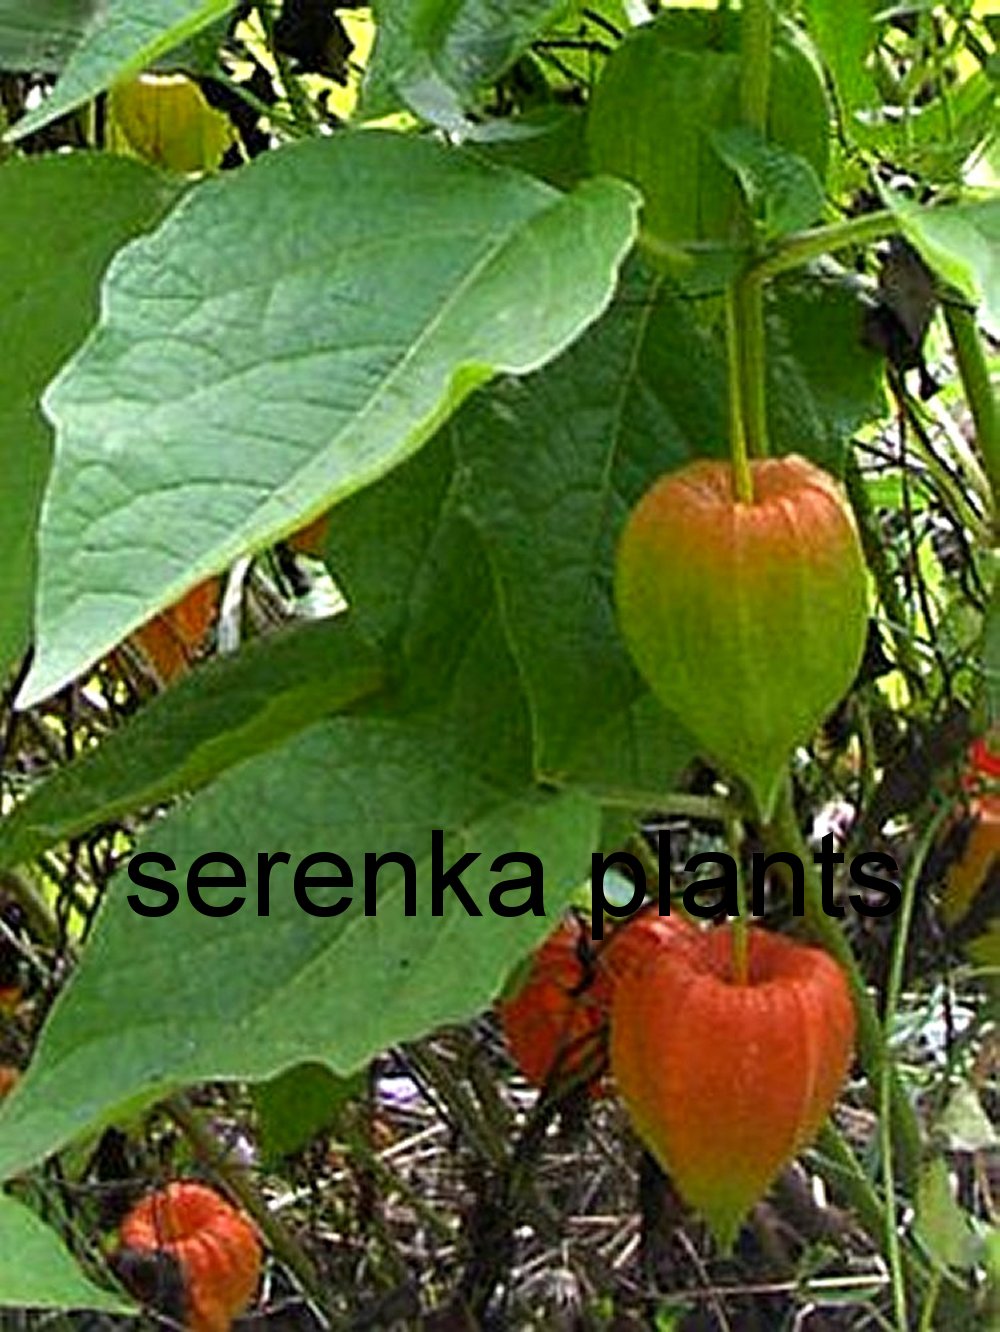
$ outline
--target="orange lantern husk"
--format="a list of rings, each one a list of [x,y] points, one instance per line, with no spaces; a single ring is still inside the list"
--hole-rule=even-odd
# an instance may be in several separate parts
[[[589,928],[571,917],[558,926],[533,955],[524,981],[511,997],[499,1001],[498,1011],[506,1042],[516,1064],[529,1083],[540,1088],[583,1079],[593,1095],[599,1095],[606,1066],[606,1033],[610,994],[607,980],[590,961],[591,937]]]
[[[189,1332],[229,1332],[233,1319],[247,1310],[257,1289],[261,1266],[261,1245],[256,1226],[246,1214],[232,1206],[214,1190],[196,1182],[176,1181],[142,1199],[123,1221],[119,1233],[122,1246],[133,1250],[166,1252],[175,1259],[184,1277],[187,1307],[186,1327]]]
[[[967,812],[960,810],[960,817],[969,819],[968,832],[960,851],[949,867],[941,900],[941,916],[947,926],[954,927],[968,914],[989,876],[1000,853],[1000,795],[984,794],[971,798]]]
[[[213,577],[195,586],[179,601],[148,621],[133,634],[133,641],[151,664],[164,684],[170,684],[186,673],[197,656],[204,648],[218,613],[220,581]]]
[[[647,954],[644,964],[622,977],[615,989],[611,1026],[611,1069],[638,1135],[673,1180],[682,1197],[706,1219],[721,1246],[730,1247],[750,1207],[763,1196],[781,1168],[813,1139],[834,1103],[851,1063],[855,1031],[854,1009],[844,973],[826,953],[758,928],[750,931],[747,983],[734,980],[732,926],[725,926],[699,936],[699,945]]]

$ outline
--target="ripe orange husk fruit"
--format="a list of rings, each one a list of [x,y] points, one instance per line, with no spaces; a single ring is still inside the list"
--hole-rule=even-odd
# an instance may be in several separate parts
[[[682,1197],[706,1219],[721,1246],[730,1246],[749,1208],[764,1195],[779,1170],[813,1139],[834,1103],[851,1063],[855,1030],[854,1008],[843,972],[826,953],[763,929],[750,929],[748,982],[737,984],[732,971],[732,927],[725,926],[699,935],[697,943],[667,952],[654,952],[616,984],[611,1021],[611,1069],[637,1134],[671,1177]]]
[[[796,745],[805,742],[851,686],[861,662],[867,627],[867,586],[864,560],[854,518],[837,481],[803,458],[793,455],[751,461],[753,503],[737,500],[730,463],[701,459],[662,476],[641,499],[627,520],[616,554],[614,590],[620,628],[636,664],[663,705],[678,716],[706,756],[750,786],[765,819],[772,814],[788,760]]]
[[[602,1077],[606,1067],[606,1034],[610,994],[607,978],[597,969],[589,927],[572,916],[563,921],[531,958],[525,979],[514,994],[497,1005],[507,1047],[524,1077],[535,1086],[564,1085],[571,1081],[584,1080],[592,1094],[600,1094]]]
[[[123,1221],[119,1233],[122,1246],[141,1251],[165,1251],[177,1261],[184,1278],[187,1301],[186,1329],[190,1332],[229,1332],[233,1319],[248,1308],[257,1289],[263,1253],[255,1224],[246,1214],[232,1206],[212,1188],[195,1182],[176,1181],[142,1199]]]
[[[698,947],[702,932],[685,917],[678,915],[661,916],[653,905],[644,908],[612,929],[598,955],[598,965],[606,980],[610,998],[613,1004],[614,989],[621,979],[648,965],[652,956],[662,959],[669,953],[691,946]]]
[[[135,631],[133,640],[143,654],[150,661],[162,683],[169,684],[185,673],[204,646],[217,616],[220,591],[219,579],[213,577],[197,585],[179,601]]]
[[[969,794],[968,804],[959,806],[944,836],[954,836],[958,825],[967,824],[967,831],[963,838],[959,832],[959,851],[948,868],[941,902],[941,917],[949,927],[954,927],[968,914],[987,881],[1000,853],[1000,794],[995,790],[1000,777],[1000,757],[993,752],[984,738],[980,737],[969,747],[967,768],[962,778],[962,786]]]
[[[0,1100],[6,1097],[13,1090],[20,1078],[20,1070],[14,1066],[8,1065],[0,1065]]]
[[[585,1079],[591,1095],[602,1095],[607,1064],[607,1039],[613,990],[619,979],[641,965],[648,953],[682,945],[689,939],[698,938],[696,929],[680,917],[662,917],[648,909],[611,928],[602,943],[594,942],[589,926],[572,917],[561,923],[531,959],[527,975],[515,994],[498,1005],[504,1036],[516,1064],[529,1082],[538,1087]]]

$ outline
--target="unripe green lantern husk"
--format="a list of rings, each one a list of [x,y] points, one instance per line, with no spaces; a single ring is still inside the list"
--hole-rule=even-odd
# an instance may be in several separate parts
[[[680,718],[708,757],[748,783],[765,818],[772,815],[786,764],[795,746],[807,740],[852,684],[863,654],[867,621],[866,569],[854,519],[837,481],[805,459],[794,455],[751,462],[754,502],[736,501],[730,463],[700,459],[658,479],[628,518],[616,556],[615,593],[622,632],[637,665],[665,706]]]

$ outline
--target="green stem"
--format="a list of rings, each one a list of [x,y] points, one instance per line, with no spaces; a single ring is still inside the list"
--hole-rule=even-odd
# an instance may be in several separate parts
[[[885,1230],[886,1250],[892,1281],[894,1312],[900,1330],[909,1327],[906,1284],[901,1249],[897,1211],[892,1123],[893,1082],[891,1061],[887,1058],[882,1065],[879,1090],[880,1141],[885,1197]],[[891,1041],[901,992],[906,952],[920,872],[949,809],[943,804],[928,821],[919,841],[903,887],[903,900],[893,942],[893,950],[886,992],[883,1027],[887,1040]]]
[[[732,957],[733,979],[736,985],[747,985],[749,978],[749,905],[746,898],[745,879],[740,869],[741,863],[740,851],[743,838],[742,823],[737,819],[730,819],[726,826],[726,839],[730,853],[737,867],[738,883],[738,913],[732,922]]]
[[[819,1135],[816,1146],[830,1164],[820,1172],[846,1200],[870,1235],[877,1235],[884,1232],[886,1225],[886,1208],[872,1182],[851,1146],[831,1119],[826,1122]],[[908,1246],[903,1252],[902,1257],[911,1291],[917,1292],[926,1289],[931,1282],[932,1276],[918,1253]]]
[[[750,271],[737,280],[730,292],[727,313],[727,335],[730,363],[731,448],[733,457],[735,491],[739,500],[752,503],[753,493],[748,457],[764,457],[768,455],[765,391],[765,335],[763,309],[763,283]],[[741,13],[740,94],[741,116],[744,123],[766,138],[767,130],[773,27],[771,0],[744,0]],[[748,228],[745,218],[741,226]]]
[[[27,874],[18,870],[0,870],[0,888],[10,896],[24,911],[32,935],[45,946],[55,948],[59,945],[61,932],[56,916],[39,888]]]
[[[905,676],[911,693],[918,696],[924,689],[922,666],[908,630],[908,614],[886,552],[886,544],[874,513],[860,468],[853,452],[849,452],[845,469],[845,486],[857,520],[866,562],[875,580],[879,599],[886,614],[895,649],[897,666]]]
[[[758,260],[751,270],[758,282],[763,282],[779,274],[802,266],[828,253],[848,247],[868,245],[901,231],[900,219],[888,209],[856,218],[815,228],[786,236],[775,248]]]
[[[770,76],[770,68],[773,28],[770,0],[743,0],[741,23],[741,75],[740,88],[742,121],[766,135]]]
[[[806,920],[814,935],[843,969],[852,992],[857,1018],[857,1042],[860,1061],[874,1089],[881,1086],[884,1069],[891,1082],[891,1120],[896,1142],[900,1181],[909,1193],[916,1185],[922,1154],[920,1127],[913,1108],[898,1080],[878,1013],[855,957],[838,920],[823,912],[821,883],[814,867],[813,855],[800,830],[795,816],[789,780],[772,823],[766,831],[772,849],[794,852],[803,864],[806,887]]]
[[[270,4],[262,3],[256,6],[268,44],[269,52],[275,63],[279,78],[288,100],[290,110],[297,133],[303,137],[308,137],[316,133],[316,117],[312,106],[283,52],[279,50],[275,38],[274,16]]]
[[[737,500],[743,503],[753,503],[753,482],[750,468],[744,416],[744,392],[743,388],[744,366],[738,310],[738,285],[733,283],[728,292],[726,310],[727,362],[729,393],[729,443],[732,462],[734,490]]]
[[[763,303],[763,284],[752,271],[747,273],[737,282],[734,297],[734,310],[736,322],[736,337],[740,360],[740,377],[742,388],[743,427],[749,454],[754,457],[767,457],[770,451],[768,433],[765,389],[766,343]]]
[[[979,449],[985,464],[992,491],[994,511],[1000,510],[1000,411],[992,384],[988,365],[973,313],[961,306],[954,304],[944,304],[945,317],[966,399],[974,421]]]

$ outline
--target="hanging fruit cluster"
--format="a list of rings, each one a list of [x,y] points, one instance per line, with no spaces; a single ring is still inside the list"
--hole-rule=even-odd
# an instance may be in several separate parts
[[[166,1262],[166,1271],[179,1275],[185,1332],[229,1332],[234,1318],[247,1310],[256,1291],[261,1269],[261,1246],[256,1227],[247,1215],[235,1208],[210,1187],[192,1181],[176,1181],[142,1199],[128,1214],[120,1226],[119,1270],[127,1281],[128,1270],[138,1270],[135,1261],[146,1256]],[[136,1292],[147,1298],[156,1292],[145,1290]]]
[[[855,1013],[844,973],[825,952],[758,928],[750,931],[746,979],[735,977],[732,926],[700,931],[682,918],[643,911],[596,946],[587,928],[574,919],[563,923],[532,958],[527,979],[514,996],[500,1004],[500,1017],[510,1052],[529,1082],[557,1090],[584,1079],[592,1095],[607,1090],[608,1053],[615,1085],[639,1137],[672,1179],[680,1195],[707,1220],[720,1244],[730,1244],[750,1207],[763,1196],[779,1171],[812,1141],[835,1102],[853,1057]]]
[[[619,979],[639,964],[648,949],[680,947],[695,931],[685,920],[642,911],[614,931],[605,943],[594,942],[588,925],[575,915],[567,918],[531,957],[526,973],[513,994],[500,1002],[498,1011],[507,1045],[520,1071],[531,1084],[560,1094],[571,1085],[585,1084],[593,1096],[603,1093],[608,1063],[608,1034],[613,990]]]
[[[658,479],[628,518],[616,557],[615,594],[622,634],[639,669],[665,707],[680,719],[707,758],[745,784],[764,822],[775,813],[789,759],[849,689],[861,662],[867,627],[866,568],[853,515],[834,478],[799,456],[745,460],[734,447],[733,463],[700,459]],[[679,950],[652,950],[615,985],[611,1013],[611,1068],[637,1132],[686,1200],[704,1216],[721,1244],[730,1245],[747,1211],[765,1192],[779,1170],[813,1138],[832,1106],[852,1060],[855,1016],[846,978],[827,954],[772,933],[726,926],[696,936],[697,942]]]

